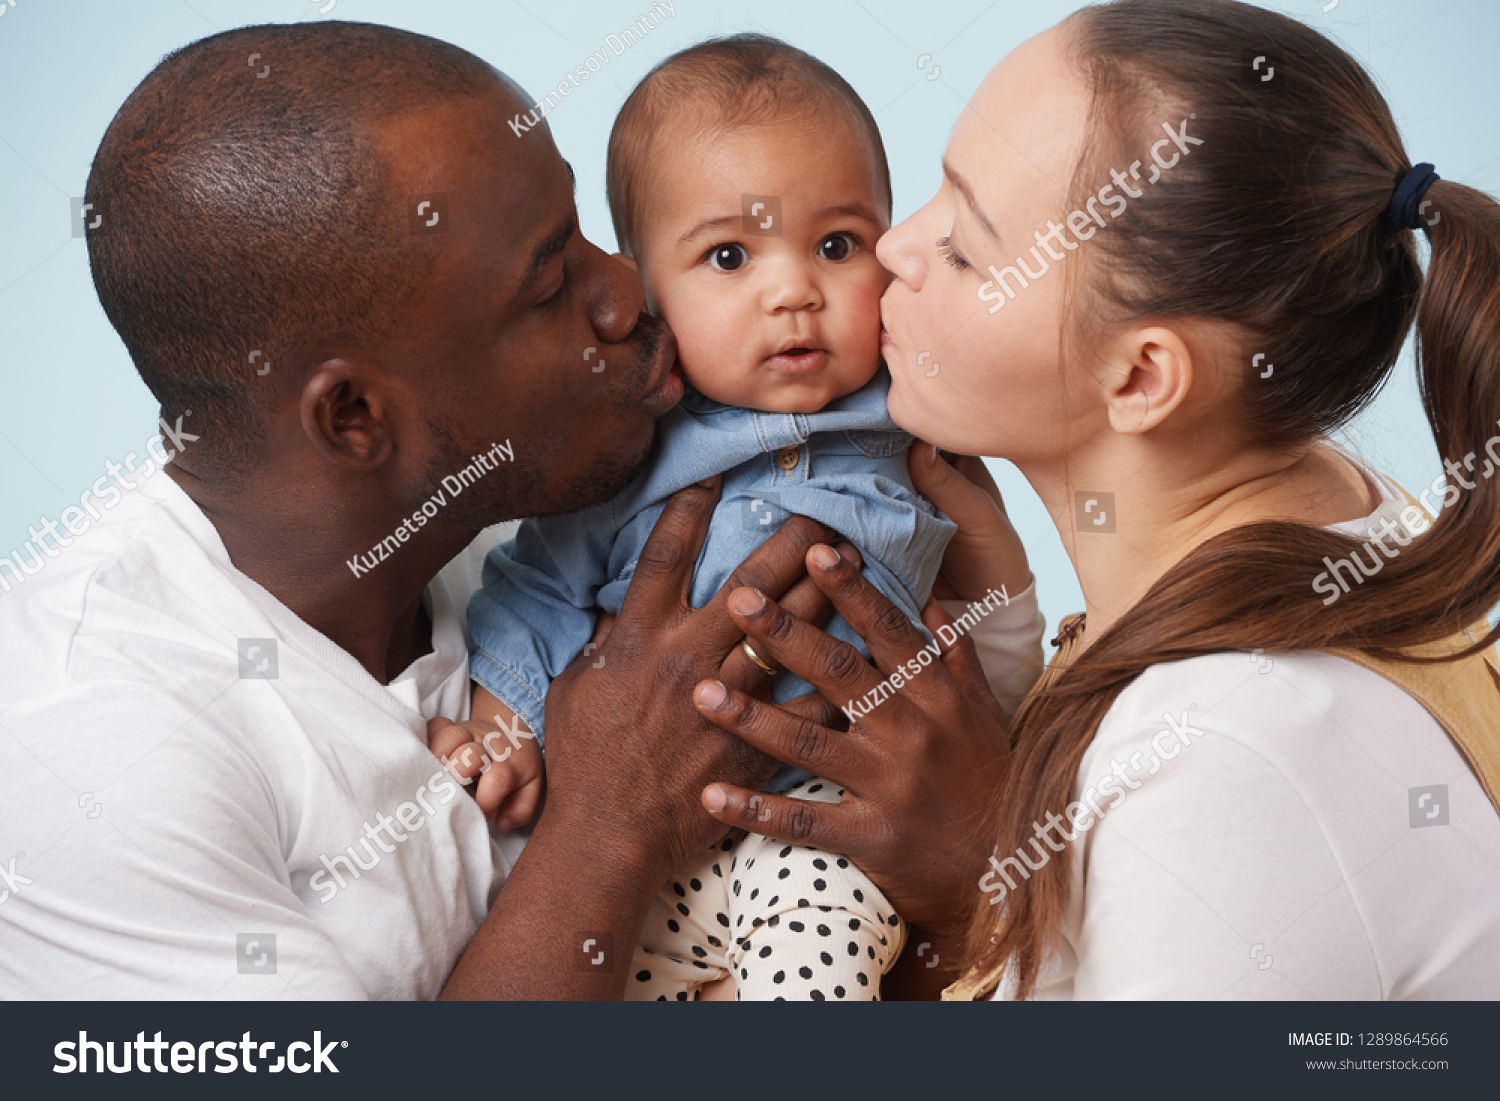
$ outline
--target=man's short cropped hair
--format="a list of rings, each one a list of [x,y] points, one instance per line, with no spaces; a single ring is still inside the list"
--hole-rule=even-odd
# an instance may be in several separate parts
[[[811,55],[776,38],[760,34],[746,33],[711,39],[680,51],[654,67],[628,96],[615,121],[608,144],[607,195],[619,249],[634,256],[647,192],[653,184],[653,164],[660,158],[656,142],[670,122],[695,127],[699,134],[784,120],[809,120],[825,117],[830,109],[847,111],[866,137],[877,169],[876,192],[889,218],[892,204],[889,170],[879,129],[867,105],[837,72]]]
[[[440,40],[383,26],[334,21],[239,28],[198,41],[169,54],[130,95],[103,136],[84,196],[99,224],[87,233],[91,270],[100,302],[149,389],[171,419],[191,409],[197,462],[224,474],[251,466],[274,386],[286,383],[291,361],[319,347],[375,339],[434,257],[408,233],[403,196],[392,194],[372,123],[395,112],[450,97],[493,93],[501,86],[499,73],[476,56]]]

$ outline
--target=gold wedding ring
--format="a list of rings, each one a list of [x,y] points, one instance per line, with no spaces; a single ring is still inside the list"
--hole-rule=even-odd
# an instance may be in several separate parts
[[[768,675],[774,676],[779,671],[764,660],[754,651],[747,636],[740,645],[743,651],[750,659]]]

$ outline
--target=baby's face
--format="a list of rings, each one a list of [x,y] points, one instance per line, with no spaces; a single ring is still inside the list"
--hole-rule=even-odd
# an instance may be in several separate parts
[[[875,257],[875,243],[889,225],[877,194],[875,157],[865,140],[842,115],[830,112],[822,123],[784,122],[659,143],[667,152],[646,198],[635,251],[652,310],[675,331],[683,374],[701,393],[728,404],[772,412],[812,412],[868,383],[880,365],[880,299],[890,277]],[[752,213],[746,195],[780,199]]]

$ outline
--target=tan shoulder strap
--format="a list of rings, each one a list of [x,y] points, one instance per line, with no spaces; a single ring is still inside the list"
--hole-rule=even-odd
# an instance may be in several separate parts
[[[1333,654],[1376,672],[1414,697],[1444,728],[1479,781],[1494,807],[1500,814],[1500,673],[1497,669],[1494,646],[1470,657],[1440,664],[1416,664],[1378,659],[1359,651],[1329,650]],[[1478,641],[1489,630],[1487,621],[1441,642],[1411,649],[1414,656],[1431,656],[1456,652]]]
[[[1417,664],[1376,658],[1360,651],[1337,649],[1327,651],[1382,675],[1421,703],[1446,730],[1498,812],[1500,808],[1500,659],[1493,645],[1464,659],[1438,664]],[[1442,641],[1411,649],[1411,656],[1430,657],[1459,652],[1482,639],[1490,630],[1488,621],[1484,619]],[[1412,507],[1420,507],[1405,489],[1400,490]]]

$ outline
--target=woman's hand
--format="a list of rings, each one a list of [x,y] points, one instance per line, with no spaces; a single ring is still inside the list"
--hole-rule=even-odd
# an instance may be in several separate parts
[[[845,788],[841,804],[816,803],[759,794],[729,783],[713,783],[703,793],[704,806],[724,824],[846,855],[872,878],[907,920],[945,938],[961,936],[981,892],[978,885],[993,845],[990,808],[1005,778],[1009,757],[1005,716],[988,688],[971,641],[966,637],[923,667],[916,658],[925,643],[905,615],[832,548],[821,544],[807,552],[808,576],[870,647],[873,666],[853,647],[800,620],[786,608],[753,589],[740,589],[729,596],[728,610],[762,657],[804,678],[832,702],[857,705],[901,668],[906,682],[842,732],[812,716],[762,702],[715,680],[700,683],[694,699],[705,718],[777,758],[806,769]],[[922,617],[934,635],[951,619],[930,601]]]
[[[1003,590],[1012,597],[1026,590],[1032,582],[1024,546],[1007,516],[1000,493],[982,460],[975,456],[954,456],[952,464],[929,443],[914,441],[908,456],[909,471],[916,489],[959,526],[948,546],[932,594],[939,599],[982,600],[990,589]]]

